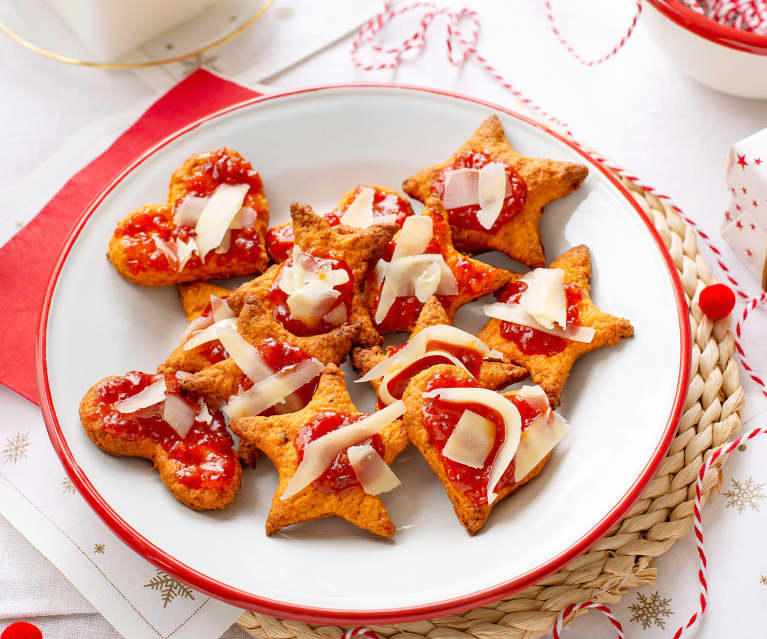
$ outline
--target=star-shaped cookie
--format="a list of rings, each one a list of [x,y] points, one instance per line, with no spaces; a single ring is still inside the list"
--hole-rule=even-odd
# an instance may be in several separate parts
[[[184,345],[190,335],[185,334],[181,342],[174,350],[165,362],[158,367],[158,372],[171,373],[178,371],[194,373],[225,359],[228,355],[219,341],[215,340],[198,346],[192,349],[184,350]],[[179,295],[182,307],[190,324],[204,315],[209,316],[211,312],[210,300],[211,296],[226,299],[232,291],[206,282],[199,282],[188,285],[179,285]]]
[[[224,508],[232,502],[240,488],[242,471],[222,414],[203,402],[200,397],[180,391],[174,375],[152,375],[133,371],[123,376],[107,377],[93,386],[82,399],[79,412],[84,429],[92,441],[102,450],[110,455],[138,457],[150,460],[159,472],[161,480],[176,499],[194,510],[207,510]],[[193,424],[183,437],[164,419],[164,405],[173,394],[176,403],[192,412]],[[163,392],[154,404],[128,413],[119,411],[120,402],[139,394],[160,380],[164,380],[167,393]]]
[[[590,343],[553,338],[561,341],[562,351],[549,355],[523,351],[515,339],[507,339],[502,333],[502,325],[507,323],[492,317],[477,336],[491,348],[499,350],[510,360],[528,369],[534,382],[545,390],[553,406],[559,406],[561,394],[571,368],[577,358],[600,347],[617,344],[621,339],[633,335],[633,327],[627,319],[610,315],[600,310],[590,299],[591,262],[588,246],[580,245],[569,250],[553,261],[548,268],[558,268],[564,270],[564,283],[576,288],[579,295],[577,325],[594,328],[595,333]],[[515,273],[509,286],[524,276]],[[503,289],[498,296],[503,298]]]
[[[260,176],[244,158],[234,150],[222,148],[215,151],[197,154],[187,159],[171,178],[167,203],[147,205],[134,211],[119,222],[110,240],[107,256],[119,274],[133,283],[150,286],[164,286],[178,283],[260,273],[266,268],[268,261],[265,244],[265,237],[268,224],[268,206]],[[196,224],[205,205],[203,198],[210,198],[219,186],[249,186],[242,200],[241,208],[218,246],[208,251],[203,260],[197,251]]]
[[[506,167],[507,178],[511,189],[511,195],[507,194],[500,216],[489,230],[481,226],[475,218],[479,205],[459,207],[448,211],[455,246],[460,250],[473,254],[495,249],[531,267],[542,267],[545,261],[539,230],[539,222],[545,205],[576,190],[587,176],[589,170],[583,165],[546,159],[527,158],[515,151],[506,139],[502,124],[496,115],[490,115],[466,142],[446,161],[423,169],[403,182],[403,189],[408,195],[425,203],[433,195],[442,196],[444,191],[444,175],[446,171],[460,168],[479,169],[491,162],[503,163]]]
[[[353,189],[347,191],[342,197],[334,210],[322,215],[333,227],[341,224],[340,219],[363,189],[372,189],[374,193],[372,201],[372,211],[374,217],[394,216],[398,225],[402,226],[405,219],[413,213],[411,203],[395,190],[384,186],[376,185],[360,185]],[[282,262],[290,256],[295,238],[291,221],[273,226],[267,233],[266,240],[268,253],[274,262]]]
[[[527,370],[508,361],[501,361],[491,362],[486,360],[481,364],[479,380],[483,386],[494,390],[505,387],[515,382],[520,381],[528,376]],[[406,343],[411,342],[415,336],[427,327],[438,325],[451,325],[450,319],[436,296],[431,296],[426,301],[419,315],[415,326]],[[392,355],[390,346],[385,354],[379,345],[371,348],[354,348],[352,352],[352,362],[355,368],[361,375],[365,375],[371,368],[387,357]],[[377,394],[381,383],[381,378],[370,381]]]
[[[505,498],[539,475],[551,456],[551,451],[519,481],[515,481],[514,475],[508,470],[504,473],[496,487],[497,498],[489,505],[486,497],[487,483],[486,468],[476,472],[473,468],[459,464],[442,456],[441,449],[465,409],[459,405],[443,403],[439,398],[425,398],[424,393],[437,388],[450,387],[476,387],[480,384],[459,367],[448,365],[437,365],[414,376],[403,397],[406,408],[404,419],[409,438],[425,459],[444,487],[459,520],[470,535],[476,534],[486,522],[492,509]],[[449,432],[440,432],[442,446],[436,446],[437,440],[426,424],[431,415],[436,415],[439,422],[439,429],[449,427]],[[523,432],[538,414],[531,407],[520,411]],[[512,391],[502,395],[508,399],[514,398],[521,391]],[[475,405],[466,405],[468,409],[479,410]],[[493,459],[495,454],[492,450],[487,459]],[[473,490],[466,491],[465,486],[470,486]],[[473,472],[477,478],[472,481]]]
[[[454,295],[437,295],[451,322],[458,308],[473,300],[495,291],[510,280],[510,272],[471,258],[459,252],[453,245],[451,231],[444,208],[439,199],[430,197],[421,215],[430,217],[432,221],[432,238],[425,250],[425,254],[441,254],[447,266],[452,273],[457,283],[458,293]],[[413,330],[423,305],[415,295],[398,297],[380,324],[375,324],[380,334],[387,334],[393,332],[409,332]],[[364,301],[371,318],[375,317],[383,284],[374,268],[368,274],[365,288]],[[387,248],[382,259],[390,261],[400,234],[396,235]]]
[[[386,537],[393,536],[395,529],[380,498],[366,493],[355,479],[349,482],[349,469],[343,470],[346,452],[340,453],[328,471],[338,471],[347,478],[345,488],[337,491],[320,483],[322,476],[289,499],[281,500],[290,479],[295,474],[299,464],[296,440],[304,426],[329,413],[337,413],[353,418],[361,416],[346,391],[343,373],[335,365],[328,365],[323,372],[317,391],[308,405],[296,413],[267,417],[245,417],[232,420],[229,427],[241,438],[252,444],[268,456],[279,473],[279,482],[266,523],[266,534],[269,535],[289,525],[323,517],[339,517],[361,528]],[[408,441],[401,418],[386,426],[378,435],[383,445],[383,458],[388,465],[407,445]]]
[[[351,306],[347,314],[347,324],[359,323],[359,333],[356,339],[358,344],[371,345],[381,343],[381,337],[374,327],[362,301],[362,288],[370,262],[379,256],[399,228],[398,224],[379,224],[364,228],[354,228],[342,225],[333,227],[321,216],[315,213],[310,206],[294,202],[291,206],[291,215],[295,236],[295,245],[303,251],[328,256],[345,263],[352,273],[353,287]],[[285,264],[273,266],[261,276],[235,290],[228,300],[230,306],[237,312],[243,307],[247,294],[256,294],[261,300],[264,307],[270,314],[274,314],[274,307],[269,299],[275,282]],[[313,352],[307,347],[307,352]]]
[[[257,348],[266,340],[292,345],[324,364],[332,363],[337,364],[343,361],[357,338],[360,323],[346,324],[325,334],[307,337],[298,337],[288,331],[267,312],[263,303],[257,295],[250,294],[245,297],[245,303],[237,320],[237,330],[244,339]],[[227,401],[246,381],[246,376],[230,357],[182,379],[180,383],[184,389],[218,401]]]

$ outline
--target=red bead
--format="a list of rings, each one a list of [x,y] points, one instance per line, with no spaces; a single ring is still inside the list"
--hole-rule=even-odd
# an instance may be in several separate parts
[[[708,286],[701,291],[698,302],[701,309],[705,315],[714,320],[725,317],[730,314],[735,304],[735,296],[733,292],[727,285],[721,283],[717,283]]]
[[[19,621],[8,626],[0,635],[0,639],[43,639],[42,632],[35,625],[23,621]]]

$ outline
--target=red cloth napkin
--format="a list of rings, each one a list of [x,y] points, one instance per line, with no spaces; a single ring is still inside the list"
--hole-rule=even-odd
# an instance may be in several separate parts
[[[3,347],[0,351],[0,382],[37,404],[34,354],[37,327],[43,292],[48,283],[55,259],[69,231],[82,213],[108,183],[138,156],[183,126],[215,111],[260,94],[247,88],[200,69],[179,83],[159,99],[103,153],[71,178],[33,220],[0,249],[0,289],[2,296],[0,307],[0,323],[3,333]]]

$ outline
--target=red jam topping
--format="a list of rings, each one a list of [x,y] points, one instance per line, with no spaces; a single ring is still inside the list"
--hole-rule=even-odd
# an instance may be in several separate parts
[[[184,439],[162,418],[164,402],[127,414],[118,412],[113,406],[116,402],[136,395],[160,377],[133,371],[123,377],[106,381],[97,388],[97,401],[105,433],[130,441],[148,439],[162,446],[170,458],[179,464],[176,473],[177,480],[192,489],[224,488],[230,484],[235,473],[236,459],[232,440],[227,430],[223,416],[220,412],[211,412],[213,418],[210,424],[196,420]],[[185,394],[180,388],[174,375],[166,375],[165,380],[168,393],[178,394],[199,414],[199,398]]]
[[[301,362],[312,358],[299,347],[272,339],[268,338],[259,343],[257,348],[263,360],[272,371],[276,372],[294,368]],[[320,375],[317,376],[286,397],[285,402],[271,407],[259,415],[272,415],[298,411],[307,405],[314,395],[318,386]],[[247,376],[242,384],[244,390],[251,388],[254,384]]]
[[[494,410],[482,404],[446,402],[438,398],[425,399],[423,422],[425,428],[429,434],[430,443],[440,452],[440,458],[449,479],[456,489],[469,498],[478,506],[487,505],[487,485],[492,463],[505,438],[505,428],[502,417]],[[442,451],[460,418],[465,410],[470,410],[484,417],[494,423],[496,427],[494,444],[486,459],[484,467],[478,470],[442,456]],[[426,392],[438,388],[461,387],[481,387],[475,380],[459,377],[449,372],[436,374],[426,383]],[[541,414],[524,401],[512,395],[506,395],[518,409],[521,417],[523,431]],[[495,487],[496,492],[514,484],[515,465],[513,459]]]
[[[154,236],[175,246],[176,238],[184,242],[196,236],[194,228],[185,226],[177,227],[173,221],[173,214],[181,199],[171,207],[146,208],[142,213],[131,216],[125,223],[118,226],[114,236],[120,239],[131,270],[134,274],[146,271],[176,272],[176,264],[156,247]],[[224,149],[202,154],[203,161],[191,167],[179,180],[188,193],[201,197],[210,196],[219,184],[248,184],[251,188],[245,200],[245,206],[258,209],[252,194],[262,192],[262,183],[259,175],[246,160],[239,156],[230,154]],[[219,254],[212,251],[207,254],[205,262],[223,268],[232,263],[257,262],[263,255],[256,227],[229,230],[232,244],[227,252]],[[200,269],[203,263],[196,252],[185,265],[185,269]]]
[[[329,272],[333,269],[344,269],[348,275],[348,281],[333,288],[341,294],[325,312],[323,318],[318,318],[316,325],[310,326],[300,320],[292,318],[287,301],[288,295],[280,287],[282,271],[277,276],[270,292],[270,301],[273,307],[273,317],[281,323],[289,331],[297,336],[305,336],[322,334],[336,328],[339,324],[330,324],[325,320],[324,316],[343,304],[346,309],[347,319],[352,302],[354,289],[354,277],[352,271],[344,261],[321,253],[312,249],[304,253],[309,259],[303,260],[303,266],[309,270],[316,272],[324,271]],[[292,256],[282,264],[282,269],[292,266]]]
[[[397,194],[374,188],[374,193],[372,210],[374,217],[381,217],[391,215],[395,215],[395,222],[401,227],[407,217],[414,213],[409,202]],[[268,249],[274,260],[280,262],[285,260],[290,256],[295,238],[292,226],[290,223],[269,228],[266,239]],[[340,219],[364,186],[360,185],[354,191],[354,197],[337,209],[322,215],[331,226],[340,225]]]
[[[269,229],[266,236],[266,242],[268,250],[273,260],[277,262],[282,262],[288,259],[291,255],[295,238],[293,228],[291,223],[276,225]]]
[[[375,326],[383,333],[398,332],[405,332],[415,324],[423,306],[415,295],[397,297],[383,321]],[[466,257],[462,255],[449,266],[457,281],[459,293],[475,297],[478,292],[486,290],[484,282],[489,273],[479,269]],[[422,254],[442,254],[441,248],[437,239],[433,238]],[[397,242],[392,240],[384,250],[381,260],[390,261]],[[379,284],[372,301],[373,316],[380,300],[381,284]],[[455,296],[445,295],[437,295],[440,302],[446,307],[450,306]],[[369,269],[367,285],[372,289],[376,286],[375,281],[376,275],[373,269]]]
[[[263,187],[259,173],[253,169],[249,162],[237,154],[233,154],[224,148],[215,151],[199,154],[197,162],[181,175],[179,181],[187,192],[202,197],[210,196],[220,184],[248,184],[253,192],[260,192]]]
[[[506,165],[505,169],[508,181],[511,186],[511,194],[505,198],[502,209],[496,221],[489,230],[482,227],[477,218],[477,214],[480,209],[478,204],[465,206],[447,210],[450,224],[459,228],[484,232],[495,232],[502,226],[512,220],[523,208],[526,200],[527,190],[527,185],[512,167]],[[450,171],[463,168],[480,169],[493,161],[487,154],[477,151],[468,151],[459,155],[453,163],[443,168],[436,177],[431,186],[432,193],[441,199],[444,195],[446,173]]]
[[[294,441],[294,445],[298,455],[299,464],[303,458],[304,449],[309,443],[331,432],[354,423],[367,416],[363,414],[354,416],[330,411],[318,413],[313,419],[301,427]],[[350,463],[346,449],[339,453],[325,472],[311,483],[318,491],[329,493],[337,493],[347,488],[359,485],[359,481]],[[369,444],[383,457],[385,451],[383,441],[378,433],[370,437],[360,441],[354,445]]]
[[[506,339],[514,342],[521,351],[528,355],[540,355],[551,356],[563,352],[568,343],[567,339],[545,333],[529,327],[505,321],[501,321],[500,334]],[[565,289],[567,304],[567,328],[577,323],[579,316],[579,304],[582,298],[582,291],[574,285],[565,285]],[[527,283],[518,280],[507,285],[498,296],[500,302],[517,303],[522,294],[527,288]]]
[[[443,351],[451,354],[464,364],[468,370],[474,377],[478,377],[483,359],[483,354],[475,349],[460,346],[440,341],[432,340],[426,343],[427,356],[415,361],[401,370],[388,381],[387,387],[390,395],[396,399],[401,399],[410,380],[420,372],[438,364],[449,364],[453,366],[453,362],[440,354],[427,355],[432,351]],[[389,351],[388,356],[392,355],[404,346],[404,344]]]
[[[212,364],[214,364],[228,358],[229,356],[223,345],[219,340],[215,339],[204,343],[194,349],[199,354]],[[209,301],[200,316],[201,317],[210,317],[212,313],[211,303]]]

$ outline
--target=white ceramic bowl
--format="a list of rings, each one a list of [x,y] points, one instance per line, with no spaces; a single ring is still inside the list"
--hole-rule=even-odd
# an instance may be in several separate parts
[[[648,0],[644,23],[651,36],[662,50],[679,65],[686,74],[709,87],[731,94],[748,98],[767,99],[767,36],[762,36],[719,24],[691,10],[677,0]]]

